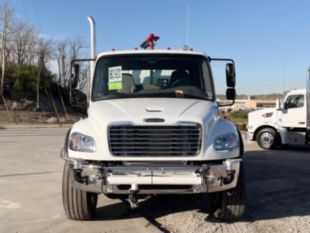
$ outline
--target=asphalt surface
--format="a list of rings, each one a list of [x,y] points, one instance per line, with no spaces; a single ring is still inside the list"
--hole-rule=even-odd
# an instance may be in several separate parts
[[[13,130],[0,130],[0,232],[133,232],[256,232],[310,232],[310,147],[292,147],[270,151],[260,150],[255,143],[246,142],[246,152],[244,156],[247,185],[247,208],[246,213],[242,220],[236,223],[229,222],[225,223],[218,222],[210,217],[207,202],[207,195],[159,196],[147,199],[140,203],[140,208],[135,211],[131,211],[127,204],[117,200],[106,199],[102,194],[99,199],[97,216],[94,221],[82,222],[67,220],[63,211],[61,195],[61,185],[63,162],[59,157],[59,153],[64,141],[66,129],[18,129]]]
[[[134,233],[145,232],[161,232],[151,224],[139,213],[130,211],[128,205],[118,200],[107,199],[102,194],[99,199],[98,207],[98,214],[96,220],[89,222],[81,222],[68,220],[65,216],[62,204],[61,192],[63,161],[59,156],[65,137],[66,129],[27,129],[23,130],[0,130],[0,233],[49,232],[89,232],[93,233],[100,232],[107,232],[111,233],[122,232]]]

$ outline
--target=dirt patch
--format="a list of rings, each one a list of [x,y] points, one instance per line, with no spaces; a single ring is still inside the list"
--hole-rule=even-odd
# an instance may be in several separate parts
[[[34,123],[45,124],[66,123],[71,124],[79,120],[82,116],[78,115],[69,114],[67,119],[65,115],[66,114],[59,114],[59,123],[55,113],[50,112],[24,111],[10,111],[10,115],[13,121],[11,121],[6,111],[0,111],[0,123]]]

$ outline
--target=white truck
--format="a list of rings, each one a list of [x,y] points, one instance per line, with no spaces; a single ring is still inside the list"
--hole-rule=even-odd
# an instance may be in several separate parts
[[[248,115],[248,138],[251,140],[256,140],[259,146],[264,149],[272,149],[278,146],[293,144],[310,144],[310,79],[308,74],[307,89],[294,89],[286,92],[282,101],[277,100],[276,108],[265,109],[251,112]]]
[[[72,61],[74,73],[72,84],[76,86],[78,77],[79,67],[76,63],[89,60],[91,64],[91,74],[87,117],[75,123],[68,132],[61,157],[65,160],[62,191],[64,209],[67,218],[77,220],[88,220],[94,218],[98,194],[103,194],[111,198],[128,198],[132,207],[136,207],[139,197],[147,195],[209,193],[209,200],[213,215],[218,219],[229,220],[237,220],[243,215],[245,207],[245,180],[242,162],[243,144],[240,134],[233,123],[220,118],[219,107],[216,98],[210,64],[213,61],[227,61],[226,67],[227,99],[233,102],[235,98],[235,71],[233,59],[212,58],[202,53],[188,50],[138,50],[105,52],[95,56],[95,25],[93,19],[89,17],[91,28],[91,38],[92,58]]]

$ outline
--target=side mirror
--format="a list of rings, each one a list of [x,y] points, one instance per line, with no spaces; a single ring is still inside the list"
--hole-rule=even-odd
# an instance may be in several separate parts
[[[276,110],[282,110],[280,101],[278,98],[276,101],[276,107],[275,105]]]
[[[74,64],[73,66],[74,74],[71,74],[71,80],[72,78],[71,84],[71,88],[74,89],[78,86],[79,76],[80,71],[80,67],[79,64]]]
[[[233,87],[231,88],[235,87],[236,80],[235,77],[235,65],[232,63],[227,63],[226,66],[226,81],[227,87]]]
[[[226,99],[229,100],[235,100],[236,96],[236,90],[233,88],[227,88],[226,93]]]

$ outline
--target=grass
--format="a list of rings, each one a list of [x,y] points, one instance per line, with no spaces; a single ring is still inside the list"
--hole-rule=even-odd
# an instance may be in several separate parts
[[[228,113],[228,119],[232,121],[238,128],[242,127],[242,125],[247,124],[248,119],[248,115],[249,111],[244,110],[240,110],[240,111]]]

